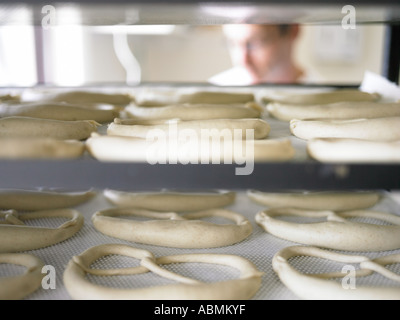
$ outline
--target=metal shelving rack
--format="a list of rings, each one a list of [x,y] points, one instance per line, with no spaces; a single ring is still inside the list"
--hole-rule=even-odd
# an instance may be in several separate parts
[[[235,176],[233,165],[151,165],[143,163],[103,163],[90,158],[70,161],[0,161],[0,188],[62,187],[68,189],[101,188],[136,189],[156,189],[160,188],[191,189],[223,188],[228,189],[349,189],[382,189],[393,190],[400,189],[400,164],[325,164],[314,161],[275,163],[256,163],[254,173],[249,176]],[[346,4],[339,1],[317,1],[309,0],[300,4],[293,0],[279,1],[257,0],[249,2],[216,0],[211,2],[185,1],[130,1],[126,0],[106,1],[82,0],[84,1],[58,1],[53,4],[57,9],[58,13],[57,23],[67,25],[72,23],[67,16],[62,15],[64,6],[71,6],[80,14],[80,24],[91,26],[99,25],[134,24],[171,24],[213,25],[231,23],[283,23],[336,24],[341,22],[343,15],[341,8]],[[400,62],[399,34],[400,26],[400,3],[395,0],[386,0],[378,3],[366,0],[352,2],[357,11],[357,23],[386,23],[388,27],[385,65],[383,73],[390,80],[398,82]],[[49,2],[29,0],[17,2],[13,0],[4,0],[0,5],[0,25],[30,24],[40,27],[43,16],[41,8]],[[13,14],[22,8],[28,12],[24,15]]]

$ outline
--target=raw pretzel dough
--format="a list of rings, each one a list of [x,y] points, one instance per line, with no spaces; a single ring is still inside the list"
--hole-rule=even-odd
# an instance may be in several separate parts
[[[179,119],[152,119],[132,118],[115,118],[113,122],[117,124],[124,125],[146,125],[144,126],[153,125],[164,125],[170,123],[175,123],[181,120]]]
[[[212,163],[213,159],[225,163],[235,163],[235,159],[240,159],[246,161],[264,162],[273,161],[287,161],[293,159],[295,154],[295,150],[289,139],[281,140],[256,140],[248,142],[242,141],[235,141],[231,144],[232,148],[224,148],[224,143],[217,144],[210,155],[210,148],[202,149],[201,140],[197,143],[191,143],[185,142],[177,143],[176,141],[166,140],[166,144],[162,143],[161,145],[156,142],[133,137],[113,136],[102,136],[94,135],[86,141],[87,149],[93,157],[101,161],[138,162],[165,163]],[[208,147],[214,147],[211,141]],[[254,152],[250,151],[254,147]]]
[[[253,118],[259,118],[263,112],[263,108],[259,104],[253,103],[241,104],[222,105],[220,104],[186,104],[151,107],[146,107],[131,105],[125,108],[125,110],[129,117],[137,119],[169,119],[192,120],[219,119],[230,119]]]
[[[389,117],[385,118],[367,119],[343,120],[299,120],[295,119],[290,121],[290,129],[293,135],[294,135],[301,139],[308,140],[318,138],[339,138],[360,139],[372,141],[393,141],[400,140],[400,117]]]
[[[375,251],[394,250],[400,248],[400,217],[396,215],[383,212],[360,210],[339,212],[327,211],[315,211],[290,208],[278,208],[267,210],[260,212],[256,215],[256,222],[266,231],[280,238],[298,243],[332,249],[354,251]],[[312,218],[327,218],[327,222],[303,223],[294,223],[274,218],[277,216],[296,216]],[[391,225],[380,225],[350,221],[345,218],[369,218],[384,221]]]
[[[4,95],[0,95],[0,102],[16,102],[20,101],[20,96],[16,96],[8,94]]]
[[[160,246],[180,248],[211,248],[227,246],[240,242],[247,238],[252,232],[252,226],[248,220],[238,213],[222,209],[213,209],[184,214],[179,215],[173,212],[168,213],[152,211],[134,208],[115,208],[97,212],[92,216],[92,221],[96,229],[102,233],[112,237],[134,242]],[[233,221],[236,224],[217,224],[199,220],[207,217],[219,217]],[[120,217],[129,217],[136,216],[148,218],[152,220],[143,221],[121,218]]]
[[[400,291],[399,287],[386,287],[360,286],[356,285],[355,289],[345,289],[342,284],[328,279],[337,278],[343,278],[349,274],[346,272],[336,272],[312,274],[309,273],[305,274],[298,271],[288,263],[290,258],[297,256],[309,256],[350,264],[358,263],[361,268],[356,271],[355,276],[360,277],[368,276],[376,272],[394,281],[399,282],[400,278],[398,275],[385,268],[386,265],[400,263],[400,255],[396,254],[384,256],[370,260],[368,257],[342,254],[320,249],[315,247],[295,246],[285,248],[277,253],[272,259],[273,268],[283,283],[295,294],[301,299],[320,300],[400,300]]]
[[[75,140],[58,140],[50,138],[9,138],[0,138],[0,158],[5,159],[75,159],[81,157],[87,149],[83,142]]]
[[[107,93],[84,91],[67,91],[69,92],[50,93],[41,95],[39,100],[46,101],[64,102],[74,104],[80,104],[95,103],[117,105],[124,106],[129,104],[132,100],[131,96],[127,94],[115,93]]]
[[[26,271],[22,275],[10,277],[0,277],[0,300],[18,300],[23,298],[37,290],[41,285],[43,276],[42,271],[44,264],[42,260],[35,256],[30,254],[16,253],[0,253],[0,263],[19,265],[26,267]]]
[[[292,119],[305,120],[317,119],[322,120],[327,119],[348,120],[346,119],[376,118],[400,116],[400,103],[389,103],[367,102],[341,102],[332,104],[318,105],[292,105],[272,102],[265,107],[271,116],[283,121],[291,121]]]
[[[55,120],[67,121],[88,120],[92,120],[101,123],[107,123],[112,121],[120,115],[118,110],[111,108],[107,109],[99,107],[85,107],[77,105],[53,102],[42,102],[38,103],[30,103],[8,104],[0,104],[0,117],[9,117],[13,116]]]
[[[191,254],[168,256],[156,258],[151,252],[124,245],[109,244],[90,248],[78,256],[73,257],[69,263],[64,273],[64,283],[69,293],[73,299],[92,300],[239,300],[250,299],[260,289],[262,273],[249,261],[239,256],[220,254]],[[179,275],[160,267],[160,265],[174,263],[202,263],[224,265],[240,270],[240,275],[238,279],[210,283],[206,283]],[[160,276],[173,280],[180,283],[135,289],[120,289],[93,284],[85,278],[85,274],[90,274],[106,276],[113,275],[130,275],[146,273],[151,271]],[[103,256],[115,254],[141,259],[141,266],[132,268],[103,270],[90,269],[90,265]]]
[[[10,189],[6,190],[0,190],[0,209],[11,209],[25,211],[32,211],[56,209],[69,208],[76,206],[88,201],[94,197],[96,193],[94,191],[76,192],[62,192],[42,191]]]
[[[70,209],[38,211],[28,213],[20,214],[13,210],[7,211],[0,211],[0,217],[4,217],[5,221],[0,221],[0,252],[15,252],[33,250],[53,245],[63,241],[71,237],[80,230],[84,222],[84,218],[78,211]],[[28,220],[44,218],[59,218],[57,217],[71,219],[64,223],[57,228],[37,227],[33,227],[24,225],[24,221]]]
[[[225,191],[201,193],[201,192],[194,193],[166,191],[160,192],[138,192],[140,193],[125,192],[107,189],[103,193],[106,199],[118,207],[132,207],[163,212],[182,212],[197,211],[215,208],[225,207],[234,203],[237,193]]]
[[[307,142],[307,153],[314,159],[322,162],[341,163],[396,163],[400,162],[400,141],[392,142],[382,142],[354,139],[328,138],[322,138],[318,139],[312,139]]]
[[[377,101],[380,97],[380,95],[376,93],[372,93],[364,92],[359,90],[351,89],[342,89],[329,92],[312,93],[292,94],[288,93],[282,94],[278,97],[265,96],[262,100],[266,103],[273,102],[271,101],[288,104],[307,105],[327,104],[346,101],[348,102],[363,101]]]
[[[239,139],[245,139],[248,135],[247,130],[251,130],[252,134],[254,134],[254,139],[263,139],[267,137],[270,131],[270,126],[265,120],[251,118],[249,119],[216,119],[177,121],[174,123],[168,122],[170,123],[155,125],[131,125],[121,124],[114,122],[109,125],[107,131],[107,135],[128,136],[142,138],[147,138],[153,133],[162,133],[166,136],[171,136],[170,132],[172,131],[172,135],[177,134],[178,136],[184,132],[189,132],[194,134],[198,137],[208,133],[211,137],[215,136],[219,136],[224,133],[231,134],[229,135],[235,139],[237,134]]]
[[[134,98],[136,105],[149,106],[159,106],[175,104],[183,104],[187,103],[194,104],[229,104],[253,102],[256,99],[252,93],[238,93],[226,92],[204,91],[164,91],[144,90],[137,93]]]
[[[377,192],[359,191],[361,192],[300,192],[294,193],[286,192],[264,192],[253,190],[249,190],[247,194],[249,198],[259,204],[264,205],[270,208],[288,207],[292,208],[316,210],[325,210],[340,211],[362,209],[368,208],[374,206],[381,198],[381,194]]]
[[[0,137],[17,138],[33,137],[50,138],[61,140],[83,140],[88,138],[92,133],[97,131],[99,124],[92,120],[76,121],[64,121],[32,118],[26,117],[9,117],[0,119]]]

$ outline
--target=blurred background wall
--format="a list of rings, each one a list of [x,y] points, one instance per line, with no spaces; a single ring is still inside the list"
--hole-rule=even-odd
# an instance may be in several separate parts
[[[166,30],[156,29],[144,32],[137,31],[131,32],[124,30],[117,32],[115,36],[112,31],[87,27],[65,28],[52,28],[41,32],[42,43],[41,54],[45,62],[43,79],[46,83],[60,85],[76,85],[106,83],[125,83],[136,78],[143,82],[206,82],[208,78],[231,67],[231,63],[224,37],[219,26],[176,26]],[[304,25],[301,30],[296,49],[296,59],[302,66],[316,74],[319,83],[334,83],[357,84],[361,81],[366,70],[381,73],[383,54],[385,28],[381,25],[362,25],[353,30],[345,30],[339,26]],[[14,85],[29,86],[38,82],[36,64],[37,60],[34,36],[35,32],[34,27],[9,27],[0,27],[0,86]]]

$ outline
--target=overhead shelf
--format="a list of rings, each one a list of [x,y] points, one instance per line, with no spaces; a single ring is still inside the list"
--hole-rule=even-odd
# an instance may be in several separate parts
[[[264,119],[271,125],[270,139],[288,138],[296,151],[293,160],[282,162],[275,162],[255,163],[253,171],[248,175],[236,175],[236,169],[246,165],[230,164],[155,164],[131,162],[101,162],[87,153],[81,159],[75,160],[0,160],[0,188],[59,188],[71,190],[94,188],[98,189],[111,188],[123,190],[159,190],[163,188],[189,190],[225,189],[236,190],[252,189],[267,190],[372,190],[377,189],[400,190],[400,163],[389,164],[385,163],[346,163],[342,164],[324,163],[314,160],[307,155],[306,148],[306,142],[291,135],[288,123],[268,117]],[[328,87],[291,85],[293,86],[257,86],[251,87],[257,96],[266,90],[290,88],[296,92],[307,90],[320,90]],[[186,85],[174,84],[158,84],[154,83],[141,85],[136,88],[168,89],[184,87]],[[135,92],[133,87],[108,86],[103,89],[117,88],[123,92]],[[215,88],[205,84],[194,87],[203,88]],[[62,88],[39,87],[39,89],[52,89],[58,90]],[[236,89],[247,91],[250,87],[244,87]],[[104,134],[105,127],[100,127],[99,132]],[[85,89],[95,89],[91,87],[81,87]],[[231,88],[223,88],[229,92]]]
[[[380,165],[368,164],[324,164],[311,161],[287,163],[256,163],[251,175],[237,175],[235,170],[238,166],[234,164],[161,164],[153,165],[146,163],[127,163],[101,162],[91,159],[70,161],[0,161],[0,188],[34,189],[39,188],[60,188],[66,190],[82,190],[92,188],[98,189],[111,188],[128,191],[139,190],[158,190],[162,189],[199,190],[218,189],[241,190],[251,189],[268,190],[372,190],[377,189],[400,190],[400,165],[394,164]]]
[[[55,19],[51,22],[55,25],[84,25],[88,26],[111,25],[167,24],[210,25],[217,25],[233,23],[252,23],[256,24],[273,23],[335,24],[341,24],[347,12],[342,10],[346,4],[341,1],[315,1],[311,0],[300,3],[291,0],[281,1],[258,0],[249,2],[239,1],[155,1],[136,1],[120,0],[111,2],[86,0],[82,1],[57,1],[52,3],[29,0],[23,1],[15,1],[5,0],[0,6],[0,25],[32,24],[40,26],[45,16],[50,13],[47,6],[55,8]],[[356,11],[356,23],[400,23],[400,2],[391,0],[381,1],[382,2],[358,1],[352,3]]]

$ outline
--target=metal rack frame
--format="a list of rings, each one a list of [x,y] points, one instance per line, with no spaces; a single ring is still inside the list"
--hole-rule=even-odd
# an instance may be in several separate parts
[[[101,190],[108,188],[130,191],[170,189],[183,190],[199,190],[218,189],[241,190],[254,189],[275,191],[282,190],[400,190],[400,165],[362,164],[325,164],[313,162],[277,163],[256,163],[252,175],[235,175],[236,164],[161,164],[153,165],[145,163],[106,163],[91,159],[73,161],[0,161],[0,188],[25,188],[32,189],[40,187],[47,188],[57,188],[67,190],[83,190],[93,188]]]
[[[141,189],[169,188],[178,189],[200,189],[215,188],[238,189],[386,189],[400,189],[400,164],[387,165],[383,164],[323,164],[312,161],[308,162],[268,163],[256,164],[254,173],[249,176],[235,176],[233,165],[152,165],[141,163],[102,163],[93,159],[65,161],[0,161],[0,188],[22,188],[53,187],[69,189],[96,188]],[[176,14],[188,14],[174,22],[178,24],[188,23],[199,24],[244,23],[269,23],[274,22],[291,23],[340,23],[343,15],[339,9],[344,4],[339,1],[324,1],[310,0],[301,3],[301,8],[296,0],[275,1],[257,0],[250,2],[217,0],[210,2],[153,0],[139,1],[119,0],[111,2],[104,0],[84,0],[80,1],[57,1],[56,6],[73,3],[82,14],[82,24],[95,25],[102,19],[95,15],[103,11],[103,23],[113,24],[117,21],[128,24],[153,23],[171,23],[170,19],[164,20],[168,14],[173,14],[172,20],[178,17],[171,9],[163,13],[161,10],[171,6],[183,8]],[[389,31],[387,35],[384,74],[389,80],[398,81],[400,64],[399,32],[400,28],[400,3],[395,0],[386,0],[379,2],[365,0],[352,2],[360,11],[359,23],[387,22]],[[7,14],[1,14],[22,5],[31,8],[33,13],[32,18],[28,23],[39,26],[42,18],[40,8],[48,2],[29,0],[18,2],[14,0],[4,0],[0,6],[0,16],[5,17],[0,24],[15,23],[25,23],[19,20],[7,20]],[[227,9],[244,7],[261,9],[248,16],[214,16],[203,10],[206,5]],[[139,11],[139,19],[129,22],[126,8]],[[105,11],[101,9],[111,5],[116,7],[115,12]],[[261,16],[271,7],[271,15]],[[332,14],[331,8],[338,9]],[[68,20],[61,22],[68,25]],[[273,16],[279,12],[283,15]],[[154,15],[157,11],[162,14]]]

